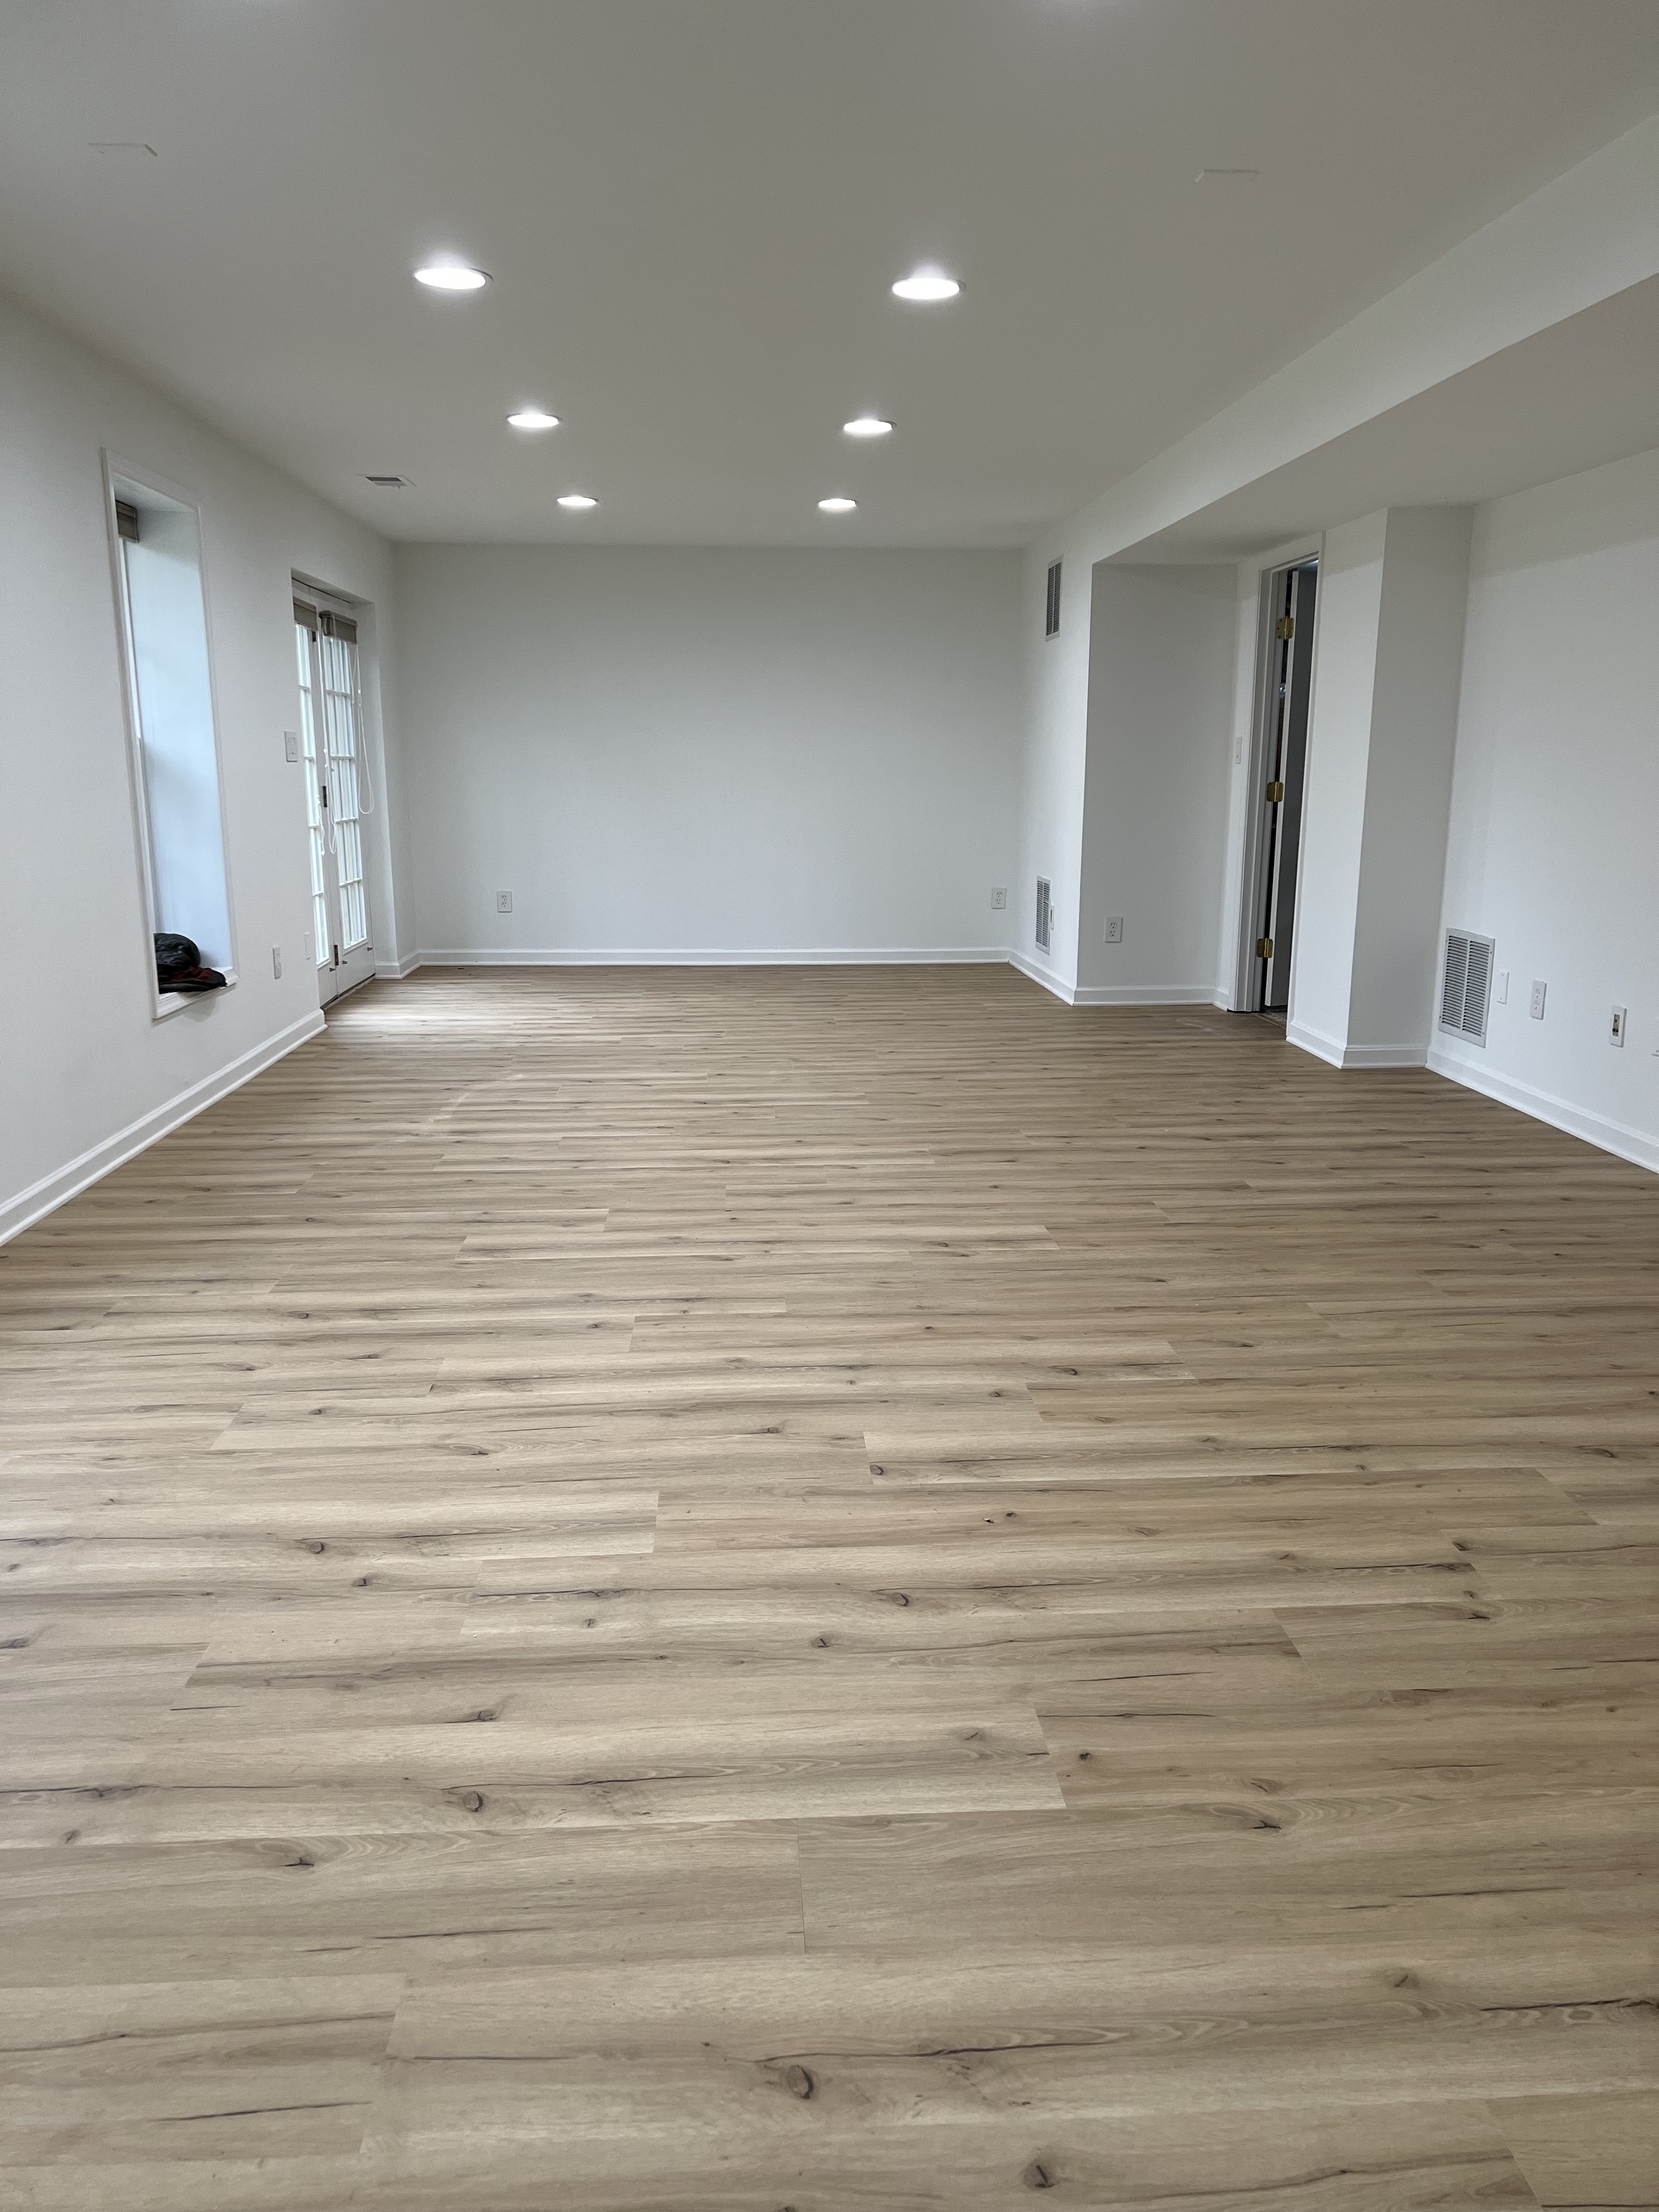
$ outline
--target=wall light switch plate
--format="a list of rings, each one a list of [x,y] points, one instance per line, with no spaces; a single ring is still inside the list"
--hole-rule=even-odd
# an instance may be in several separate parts
[[[1627,1011],[1626,1007],[1614,1006],[1611,1011],[1608,1040],[1610,1045],[1621,1048],[1625,1046],[1627,1021]]]
[[[273,976],[275,980],[281,980],[283,973],[283,963],[281,947],[272,947],[272,961]]]
[[[1546,981],[1535,979],[1532,983],[1529,1008],[1530,1018],[1540,1021],[1544,1018],[1547,988]]]
[[[500,914],[507,914],[513,911],[513,894],[507,890],[499,890],[496,895],[496,911]]]
[[[992,909],[999,911],[1006,910],[1007,901],[1006,887],[993,887],[990,902]]]
[[[1493,1004],[1506,1005],[1509,1000],[1510,971],[1504,970],[1497,972],[1492,994]]]
[[[1112,916],[1105,919],[1103,941],[1109,944],[1121,943],[1123,938],[1123,916]]]
[[[298,763],[300,757],[299,734],[296,731],[288,730],[283,732],[285,760],[290,764]]]

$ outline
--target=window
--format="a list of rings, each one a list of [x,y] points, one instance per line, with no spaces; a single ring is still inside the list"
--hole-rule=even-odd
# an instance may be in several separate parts
[[[108,478],[143,871],[150,933],[175,933],[196,942],[204,964],[235,975],[198,512],[189,501],[111,469]],[[178,1010],[157,994],[157,1014]]]
[[[300,702],[301,748],[307,787],[313,942],[317,967],[326,972],[324,995],[329,998],[373,972],[372,940],[365,872],[362,817],[373,810],[363,754],[358,628],[355,617],[313,595],[294,598],[295,636]]]
[[[1047,573],[1045,634],[1048,639],[1057,635],[1060,629],[1062,562],[1056,560],[1049,565]]]

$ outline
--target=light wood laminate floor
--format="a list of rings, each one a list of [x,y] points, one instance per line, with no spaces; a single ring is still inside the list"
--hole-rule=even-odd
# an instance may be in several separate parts
[[[356,996],[319,1039],[35,1228],[1,1255],[0,1844],[0,2206],[41,2212],[1012,2212],[1025,2205],[1349,2212],[1659,2203],[1655,1933],[1659,1924],[1659,1180],[1422,1073],[1334,1073],[1258,1023],[1203,1010],[1067,1011],[1007,969],[868,970],[427,972]]]

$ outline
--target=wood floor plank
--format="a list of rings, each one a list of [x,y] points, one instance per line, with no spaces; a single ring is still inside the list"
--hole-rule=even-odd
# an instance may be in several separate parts
[[[1543,2212],[1653,2212],[1659,2204],[1659,2100],[1651,2094],[1505,2099],[1491,2108],[1493,2118]]]
[[[0,1251],[0,2205],[75,2212],[1012,2212],[1038,2192],[1098,2212],[1504,2212],[1647,2206],[1659,2012],[1659,1182],[1421,1071],[1335,1071],[1214,1008],[1067,1009],[1004,968],[430,971],[356,994],[312,1041]]]

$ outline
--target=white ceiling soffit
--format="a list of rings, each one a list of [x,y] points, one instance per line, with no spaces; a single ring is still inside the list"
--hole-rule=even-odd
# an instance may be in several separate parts
[[[1235,559],[1273,548],[1385,507],[1477,503],[1659,447],[1659,277],[1630,288],[1492,356],[1111,557],[1133,562]]]
[[[1659,7],[1646,0],[10,0],[0,19],[0,279],[342,504],[398,538],[828,544],[1013,544],[1118,480],[1507,207],[1659,107]],[[495,281],[465,300],[422,293],[410,270],[435,249],[475,259]],[[905,308],[887,287],[924,260],[961,274],[967,290],[945,308]],[[562,427],[532,439],[507,430],[507,410],[530,401],[553,410]],[[859,444],[840,425],[866,409],[896,422],[891,438]],[[555,501],[573,489],[598,495],[598,509],[569,516]],[[1259,171],[1257,180],[1194,181],[1203,168]],[[839,492],[859,505],[831,519],[816,503]],[[373,491],[368,474],[409,478],[412,489]]]

